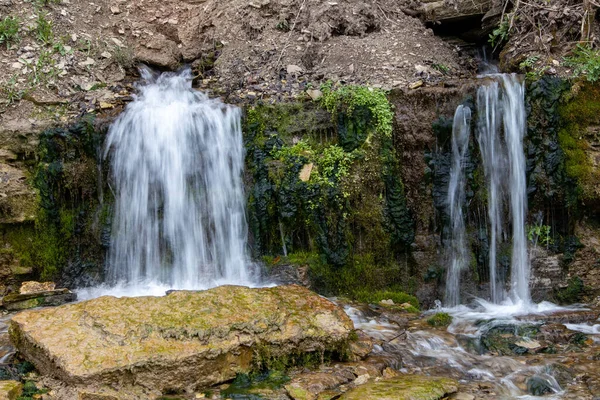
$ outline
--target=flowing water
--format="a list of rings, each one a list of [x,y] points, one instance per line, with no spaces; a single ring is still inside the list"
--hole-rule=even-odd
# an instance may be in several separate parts
[[[454,307],[454,322],[446,329],[432,329],[421,319],[409,321],[402,327],[386,319],[385,314],[375,315],[372,310],[367,311],[351,306],[345,306],[346,313],[351,317],[356,328],[368,334],[376,343],[373,354],[376,359],[383,359],[389,365],[407,374],[420,374],[452,377],[460,383],[460,393],[471,394],[463,398],[483,399],[592,399],[594,390],[570,377],[565,378],[564,372],[573,361],[581,371],[592,371],[587,377],[596,377],[595,362],[588,358],[585,352],[556,355],[539,353],[530,355],[498,355],[485,350],[485,337],[493,329],[501,329],[502,334],[497,337],[510,336],[510,331],[529,326],[541,327],[543,318],[555,311],[553,305],[546,303],[538,307],[538,314],[529,316],[535,319],[516,320],[505,308],[498,306],[497,312],[482,319],[483,314],[465,306]],[[600,331],[592,324],[565,324],[571,331],[586,331],[595,339],[600,339]],[[534,395],[537,384],[537,390],[543,389],[543,395]],[[593,349],[600,348],[597,341]]]
[[[451,259],[447,274],[446,297],[446,304],[454,306],[460,304],[460,273],[468,264],[468,256],[465,229],[465,221],[463,209],[465,205],[465,187],[466,183],[465,164],[469,145],[471,116],[471,109],[460,104],[456,110],[453,123],[452,140],[452,162],[448,193],[448,205],[451,224],[451,246],[450,253]]]
[[[487,184],[488,194],[489,243],[490,299],[492,303],[502,303],[506,298],[505,283],[500,277],[498,265],[498,248],[505,237],[509,237],[512,249],[511,262],[511,277],[509,295],[512,303],[525,305],[531,302],[529,287],[530,266],[527,250],[527,240],[525,230],[525,219],[527,211],[527,200],[523,140],[526,129],[526,121],[524,99],[524,84],[516,74],[492,74],[482,77],[482,84],[477,93],[477,138]],[[464,193],[466,182],[454,178],[456,167],[464,163],[464,154],[455,151],[454,141],[460,137],[460,133],[453,129],[453,159],[448,196],[448,201],[451,211],[451,224],[454,237],[464,237],[464,213],[452,213],[457,193]],[[446,306],[456,306],[461,281],[455,277],[457,268],[456,264],[464,265],[468,260],[454,249],[456,245],[453,240],[452,245],[453,256],[449,269],[447,285]],[[510,232],[506,232],[505,223],[502,217],[504,209],[509,211]],[[462,105],[457,108],[457,114],[464,109]],[[461,248],[467,247],[463,238]]]
[[[111,127],[106,141],[105,154],[110,160],[112,184],[116,199],[111,243],[108,260],[108,283],[116,294],[136,295],[145,292],[163,294],[165,288],[190,289],[205,288],[225,283],[252,284],[252,267],[247,252],[247,230],[242,176],[244,157],[241,127],[241,113],[238,108],[226,105],[192,89],[191,72],[155,74],[148,70],[142,70],[142,80],[135,98]]]

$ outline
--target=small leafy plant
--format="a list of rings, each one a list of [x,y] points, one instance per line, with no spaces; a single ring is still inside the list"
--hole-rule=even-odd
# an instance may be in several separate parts
[[[0,21],[0,44],[5,43],[7,50],[11,44],[17,42],[19,39],[18,31],[19,33],[19,24],[20,22],[18,18],[10,16],[6,16],[3,20]]]
[[[37,15],[36,24],[36,36],[38,40],[42,43],[47,45],[53,43],[54,37],[52,21],[48,19],[48,14],[44,12],[39,11]]]
[[[551,226],[539,224],[529,227],[528,232],[528,240],[535,244],[540,243],[547,247],[553,242],[551,235]]]
[[[488,42],[489,42],[491,46],[495,48],[499,45],[508,40],[510,31],[509,19],[507,15],[500,23],[498,27],[495,29],[493,31],[489,36]]]
[[[573,68],[573,77],[585,76],[589,82],[597,82],[600,78],[600,51],[584,45],[578,44],[574,50],[572,56],[563,58],[566,66]]]

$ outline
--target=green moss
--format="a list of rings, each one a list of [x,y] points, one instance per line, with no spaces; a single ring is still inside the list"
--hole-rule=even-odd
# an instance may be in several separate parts
[[[334,115],[342,110],[346,112],[351,113],[357,109],[365,107],[369,110],[375,122],[375,128],[377,133],[391,137],[393,120],[393,114],[385,92],[381,89],[377,89],[360,86],[342,86],[334,87],[333,83],[329,82],[326,84],[322,85],[323,96],[320,101],[324,108]]]
[[[449,314],[444,312],[440,312],[435,314],[429,318],[427,319],[427,323],[432,326],[437,327],[445,327],[451,324],[452,322],[452,318]]]
[[[600,174],[594,169],[591,161],[586,153],[590,145],[586,138],[588,126],[600,123],[600,89],[598,85],[586,84],[575,84],[567,95],[559,108],[559,112],[561,119],[561,127],[558,133],[559,143],[565,155],[565,166],[567,175],[577,182],[581,198],[586,199],[600,199],[600,193],[596,187]]]
[[[250,400],[263,398],[260,394],[265,391],[273,391],[281,388],[286,383],[291,379],[283,371],[268,371],[263,373],[238,374],[229,387],[221,392],[221,395],[227,398],[235,398],[242,397]]]
[[[353,293],[356,300],[367,303],[372,303],[376,304],[384,300],[392,300],[395,304],[400,305],[406,303],[410,304],[418,311],[419,304],[417,299],[413,296],[403,292],[386,290],[376,291],[372,292],[367,290],[358,290]]]
[[[584,293],[584,286],[583,281],[578,276],[569,279],[567,288],[559,289],[555,292],[555,297],[560,304],[572,304],[580,302]]]
[[[0,230],[14,257],[22,267],[32,269],[39,279],[46,280],[56,279],[67,264],[74,261],[81,263],[96,262],[100,265],[104,252],[100,242],[100,231],[107,222],[107,204],[102,205],[101,214],[102,223],[98,224],[98,172],[96,166],[102,132],[95,129],[93,117],[87,116],[74,125],[64,128],[49,129],[41,134],[37,155],[38,163],[34,166],[33,185],[38,191],[38,206],[34,223],[17,226],[3,226]]]

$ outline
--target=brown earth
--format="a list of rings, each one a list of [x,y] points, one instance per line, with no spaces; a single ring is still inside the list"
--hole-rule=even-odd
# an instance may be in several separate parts
[[[39,119],[54,119],[62,123],[67,116],[94,108],[111,109],[119,97],[129,95],[136,62],[145,62],[160,68],[174,69],[189,63],[197,75],[199,85],[231,98],[266,96],[298,96],[309,86],[327,80],[387,87],[405,87],[418,80],[434,83],[447,78],[469,74],[470,59],[460,59],[460,50],[436,37],[419,19],[404,14],[394,0],[366,1],[350,0],[334,1],[312,0],[236,0],[178,1],[174,0],[110,1],[83,2],[77,1],[39,1],[5,0],[0,2],[0,19],[10,16],[20,20],[19,40],[0,46],[0,80],[4,94],[0,114],[0,127],[17,116]],[[52,24],[51,37],[44,43],[39,34],[40,15]]]

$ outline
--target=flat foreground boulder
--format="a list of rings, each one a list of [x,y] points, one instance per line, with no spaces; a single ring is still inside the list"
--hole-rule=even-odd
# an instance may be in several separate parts
[[[253,289],[235,286],[224,286],[204,291],[175,291],[164,297],[149,297],[127,298],[103,297],[88,301],[48,309],[24,311],[12,317],[9,331],[12,342],[27,360],[31,361],[41,373],[75,386],[134,386],[161,392],[196,390],[233,379],[238,372],[248,372],[256,365],[269,359],[297,357],[305,353],[316,353],[344,351],[354,325],[340,307],[300,286],[291,285],[269,288]]]
[[[367,399],[390,400],[437,400],[445,397],[446,395],[454,393],[458,390],[458,383],[452,379],[440,377],[434,377],[415,375],[403,375],[391,379],[387,379],[371,382],[351,390],[340,397],[341,400],[363,400]]]

